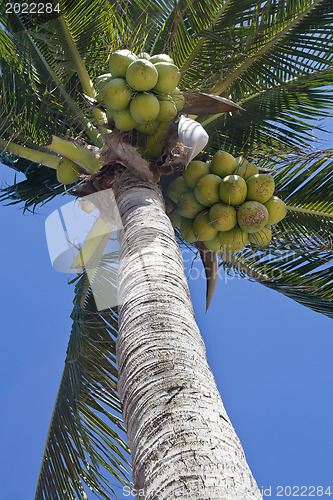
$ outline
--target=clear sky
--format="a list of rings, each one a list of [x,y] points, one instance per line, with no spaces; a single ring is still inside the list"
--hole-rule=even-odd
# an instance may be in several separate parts
[[[205,283],[203,279],[190,279],[189,283],[197,320],[206,343],[208,359],[228,413],[242,443],[250,466],[260,488],[265,488],[265,498],[287,498],[291,495],[315,498],[328,498],[333,495],[333,403],[332,392],[333,370],[333,324],[331,320],[296,303],[278,293],[258,284],[235,278],[219,282],[209,311],[205,313]],[[55,272],[50,265],[44,231],[45,218],[54,210],[70,200],[63,196],[40,209],[36,215],[22,213],[18,206],[1,207],[1,346],[0,487],[0,500],[33,500],[34,493],[49,424],[61,376],[71,324],[70,315],[72,309],[73,287],[67,284],[67,275]],[[0,184],[11,183],[14,175],[7,167],[0,166]],[[325,147],[333,147],[331,139]],[[89,499],[97,498],[89,494]]]

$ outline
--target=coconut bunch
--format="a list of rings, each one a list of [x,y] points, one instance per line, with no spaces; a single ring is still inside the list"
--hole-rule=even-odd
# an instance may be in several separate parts
[[[193,161],[187,166],[182,175],[173,180],[168,186],[167,193],[170,199],[177,205],[170,215],[173,226],[179,228],[184,240],[190,243],[198,241],[203,241],[208,249],[219,254],[225,251],[238,252],[247,244],[252,243],[262,246],[268,245],[272,237],[272,227],[284,218],[286,214],[286,205],[281,199],[274,195],[275,184],[272,175],[259,173],[257,166],[241,157],[235,158],[230,154],[224,151],[218,151],[209,162]]]
[[[108,122],[112,122],[120,131],[130,131],[134,129],[146,135],[151,136],[159,132],[159,128],[166,128],[164,124],[172,122],[184,105],[184,98],[177,86],[181,76],[179,69],[167,54],[159,54],[150,57],[148,53],[142,52],[137,56],[128,50],[118,50],[111,54],[109,62],[110,73],[98,76],[95,82],[99,93],[98,99],[105,107]]]

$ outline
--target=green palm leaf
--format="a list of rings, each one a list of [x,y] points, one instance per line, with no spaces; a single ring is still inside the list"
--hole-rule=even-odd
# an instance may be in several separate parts
[[[121,410],[117,392],[117,371],[115,361],[115,341],[117,333],[117,313],[111,309],[99,312],[96,307],[86,274],[82,273],[76,280],[74,306],[72,314],[73,325],[63,373],[45,447],[35,499],[42,500],[71,498],[86,499],[83,482],[101,498],[118,498],[114,484],[115,480],[120,485],[129,484],[128,448],[121,436],[125,431],[121,418]],[[113,265],[115,257],[111,255],[103,259],[103,279],[114,281]]]
[[[258,148],[262,150],[274,148],[280,149],[282,143],[290,150],[306,145],[311,141],[315,142],[317,138],[314,131],[321,130],[321,119],[332,114],[333,104],[332,106],[333,89],[328,88],[333,76],[332,69],[303,76],[282,84],[245,97],[238,103],[245,109],[232,116],[216,115],[201,120],[211,138],[210,147],[214,150],[221,146],[236,152],[248,150],[252,148]]]

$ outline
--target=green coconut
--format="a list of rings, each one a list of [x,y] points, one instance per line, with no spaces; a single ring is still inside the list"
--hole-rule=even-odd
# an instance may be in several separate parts
[[[219,235],[219,239],[221,247],[221,254],[224,251],[237,252],[241,250],[245,246],[248,244],[248,235],[246,231],[242,230],[239,226],[235,226],[234,228],[228,231],[220,232]]]
[[[245,180],[241,177],[233,174],[225,177],[221,180],[219,187],[219,195],[222,202],[228,205],[236,206],[240,205],[245,201],[247,193],[247,186]]]
[[[275,183],[273,177],[267,174],[255,174],[247,179],[247,200],[257,201],[261,203],[266,203],[273,195],[275,187]]]
[[[208,241],[216,237],[218,232],[212,225],[210,221],[209,214],[209,210],[205,210],[200,212],[195,218],[193,224],[193,231],[198,241]]]
[[[168,95],[157,95],[160,105],[160,111],[158,117],[157,115],[157,120],[161,122],[174,120],[173,119],[176,117],[177,113],[177,109],[174,100]]]
[[[117,128],[122,131],[129,131],[136,127],[137,126],[137,122],[133,119],[128,108],[125,109],[120,111],[115,111],[114,114],[114,122]]]
[[[214,238],[208,241],[203,241],[207,248],[213,252],[218,253],[221,251],[221,244],[219,236],[220,234],[219,232]]]
[[[286,215],[287,211],[286,205],[281,199],[276,196],[273,196],[265,203],[264,204],[268,211],[268,219],[266,225],[269,226],[276,224],[282,220]]]
[[[170,199],[175,203],[179,203],[178,202],[181,196],[185,193],[190,191],[189,188],[185,182],[183,176],[178,176],[180,177],[175,178],[169,185],[167,189],[167,194]]]
[[[238,175],[246,180],[250,177],[259,173],[258,167],[253,163],[250,163],[246,161],[239,165],[236,169],[234,173],[236,175]]]
[[[118,111],[127,108],[130,102],[132,95],[132,91],[129,87],[124,79],[120,78],[116,78],[104,84],[102,95],[105,104],[107,108],[111,108]]]
[[[237,218],[238,224],[240,228],[249,233],[254,233],[261,230],[266,224],[268,219],[268,211],[266,207],[262,204],[256,201],[245,201],[238,209],[237,214]]]
[[[212,174],[208,174],[201,177],[197,182],[194,189],[194,193],[197,200],[202,204],[206,206],[210,206],[220,201],[219,192],[219,185],[222,179],[218,175]]]
[[[173,61],[171,57],[166,54],[156,54],[158,55],[154,55],[149,58],[150,62],[151,62],[154,64],[158,63],[159,62],[165,62],[173,64]]]
[[[237,221],[237,217],[236,210],[233,206],[221,203],[217,203],[212,205],[210,209],[209,214],[210,220],[214,228],[220,231],[227,231],[231,229],[236,225]]]
[[[78,181],[81,173],[82,173],[82,169],[76,164],[72,161],[66,158],[62,158],[58,164],[56,173],[58,182],[66,185],[74,183]]]
[[[183,219],[178,212],[174,210],[169,215],[169,217],[173,227],[176,228],[180,228],[181,220]],[[185,220],[189,220],[191,219],[187,219]]]
[[[137,91],[142,91],[142,92],[151,90],[156,84],[158,79],[158,73],[154,65],[149,61],[145,59],[138,59],[129,65],[126,71],[126,80],[129,86],[133,89]]]
[[[149,136],[154,135],[155,131],[156,132],[159,125],[159,123],[156,119],[148,124],[142,125],[138,125],[135,127],[137,131]]]
[[[95,82],[96,87],[99,93],[102,93],[102,91],[106,83],[110,81],[114,78],[111,74],[112,73],[105,73],[107,74],[98,75],[100,76],[96,77]]]
[[[158,72],[158,79],[157,83],[153,88],[154,92],[158,92],[160,93],[167,94],[173,92],[176,88],[179,82],[181,75],[180,71],[175,65],[168,62],[156,62],[155,67]]]
[[[185,218],[182,218],[180,224],[180,231],[183,238],[186,242],[191,243],[197,241],[195,234],[194,236],[193,227],[193,220]]]
[[[174,101],[176,106],[177,112],[181,111],[184,106],[185,102],[185,99],[183,93],[176,87],[174,91],[170,93],[171,96]]]
[[[159,113],[160,109],[160,105],[158,100],[153,93],[139,93],[131,100],[130,105],[130,112],[134,120],[139,124],[145,125],[155,121]]]
[[[117,111],[109,107],[106,108],[106,113],[107,121],[108,123],[113,122],[114,122],[114,116],[116,112]]]
[[[225,151],[222,150],[215,153],[210,164],[210,169],[211,173],[218,175],[222,178],[233,173],[236,167],[236,159],[232,155]]]
[[[137,60],[137,56],[128,50],[124,49],[122,50],[118,50],[111,54],[109,61],[109,68],[111,73],[114,77],[118,77],[125,78],[127,68],[133,61]]]
[[[238,168],[240,166],[245,166],[249,164],[249,161],[242,156],[234,158],[236,159],[236,168]]]
[[[190,188],[194,189],[195,186],[198,180],[205,175],[209,175],[209,167],[206,163],[202,161],[194,160],[189,163],[183,173],[183,176],[186,183]]]
[[[267,246],[270,242],[272,238],[272,232],[270,228],[266,227],[265,227],[261,229],[261,230],[251,234],[249,234],[249,241],[260,246]]]
[[[140,59],[144,59],[148,60],[150,59],[150,55],[146,52],[141,52],[138,54],[138,58]]]
[[[204,209],[205,207],[197,201],[195,197],[193,192],[185,192],[180,198],[178,202],[178,211],[180,215],[186,218],[194,219],[198,213]]]
[[[148,158],[154,159],[158,159],[161,155],[165,146],[164,141],[170,126],[170,122],[159,122],[158,126],[154,134],[150,135],[147,139],[144,151],[144,156]]]

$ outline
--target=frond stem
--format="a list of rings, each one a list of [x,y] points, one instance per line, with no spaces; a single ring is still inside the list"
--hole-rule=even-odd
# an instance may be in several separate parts
[[[303,208],[301,207],[296,207],[288,205],[286,205],[287,210],[300,213],[308,214],[326,217],[331,218],[333,218],[333,214],[330,214],[325,212],[321,212]]]
[[[102,164],[101,160],[99,160],[93,152],[85,148],[68,141],[60,138],[56,136],[52,135],[49,142],[45,145],[48,149],[68,158],[77,164],[90,173],[93,173],[98,171]]]
[[[42,165],[46,166],[50,168],[57,169],[58,164],[60,160],[59,157],[51,154],[39,151],[8,141],[0,139],[0,146],[12,153],[23,158]]]

